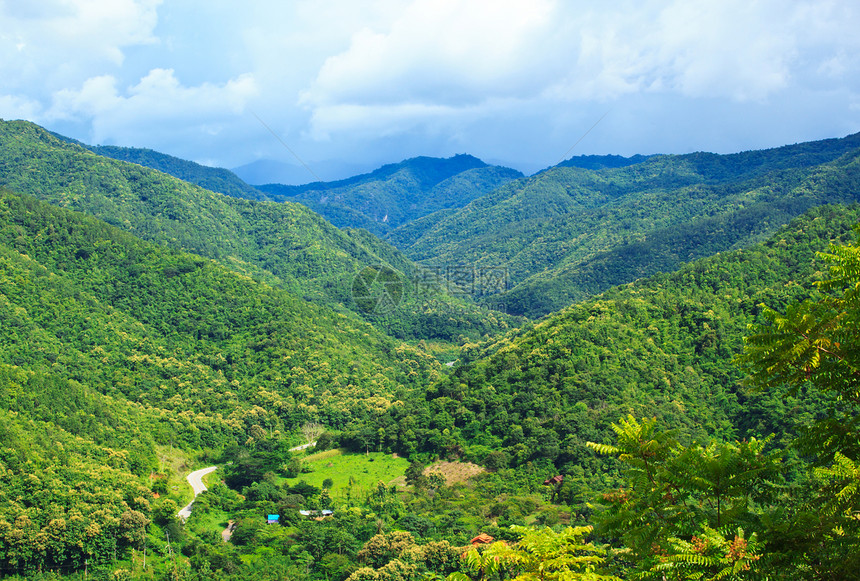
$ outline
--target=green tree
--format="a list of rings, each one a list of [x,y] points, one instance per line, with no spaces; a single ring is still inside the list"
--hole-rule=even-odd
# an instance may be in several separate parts
[[[762,529],[762,511],[755,506],[768,502],[773,480],[778,478],[782,452],[765,452],[769,439],[727,443],[712,442],[706,445],[681,446],[670,433],[656,430],[656,419],[637,420],[630,415],[613,426],[618,441],[616,445],[587,444],[598,452],[615,456],[625,464],[628,487],[603,496],[609,507],[599,516],[602,532],[621,538],[631,553],[634,569],[645,578],[652,574],[657,580],[668,570],[674,569],[709,579],[718,579],[728,575],[755,574],[760,545],[756,534],[746,535],[744,528]],[[726,558],[713,556],[726,547],[734,547],[738,549],[721,554]],[[709,539],[705,544],[690,545],[690,539]]]
[[[792,395],[820,392],[827,398],[818,418],[801,428],[797,444],[801,452],[813,459],[813,472],[805,500],[794,512],[792,529],[801,530],[802,535],[782,529],[792,559],[803,564],[810,577],[851,578],[860,568],[860,479],[860,366],[860,228],[855,227],[858,242],[843,246],[831,246],[829,253],[819,253],[819,257],[830,263],[829,277],[815,284],[820,293],[805,301],[791,304],[782,312],[764,307],[765,324],[751,326],[743,354],[736,360],[750,372],[749,383],[760,390],[785,391]]]

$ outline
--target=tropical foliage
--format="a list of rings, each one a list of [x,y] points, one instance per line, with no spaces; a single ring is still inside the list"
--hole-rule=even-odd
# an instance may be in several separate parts
[[[401,273],[407,293],[398,309],[385,315],[385,324],[376,326],[403,339],[440,339],[457,343],[462,335],[473,339],[509,328],[517,320],[499,313],[490,316],[465,293],[453,298],[445,285],[433,284],[429,294],[415,291],[412,281],[418,279],[415,265],[389,245],[366,234],[342,232],[299,203],[258,202],[221,195],[142,166],[99,156],[79,145],[60,139],[31,122],[0,122],[0,186],[97,217],[140,238],[214,259],[228,268],[286,290],[299,297],[340,310],[367,314],[353,301],[352,282],[365,267],[384,266]]]
[[[818,206],[759,244],[698,260],[670,273],[626,283],[523,327],[480,339],[515,320],[501,317],[481,323],[468,297],[451,299],[457,285],[427,289],[434,276],[401,279],[410,261],[365,230],[338,231],[299,206],[224,198],[145,168],[100,157],[28,124],[3,123],[2,180],[52,201],[0,189],[0,569],[4,576],[34,579],[273,579],[389,581],[544,579],[854,579],[860,567],[860,452],[858,426],[860,243],[850,244],[860,213],[858,206]],[[586,159],[578,164],[605,167],[586,178],[633,175],[653,192],[677,181],[732,201],[755,195],[748,184],[801,194],[798,205],[843,196],[838,187],[852,185],[855,158],[850,152],[822,167],[849,139],[731,157],[699,155],[685,158],[689,172],[672,173],[671,159]],[[398,318],[388,312],[355,314],[334,298],[348,291],[362,298],[351,306],[370,312],[380,288],[392,299],[414,292],[408,285],[422,286],[431,317]],[[391,336],[459,336],[462,348],[451,371],[427,353],[446,349],[429,341],[410,346]],[[192,467],[218,465],[185,523],[176,514],[192,498],[182,478]],[[298,245],[264,261],[273,234]],[[351,280],[345,291],[324,273],[327,267]],[[359,255],[380,260],[372,268],[358,271]],[[79,206],[120,226],[60,206]],[[293,448],[316,440],[314,457]],[[663,168],[665,175],[639,175],[645,168]],[[583,179],[585,169],[559,169]],[[182,249],[195,244],[206,257]]]

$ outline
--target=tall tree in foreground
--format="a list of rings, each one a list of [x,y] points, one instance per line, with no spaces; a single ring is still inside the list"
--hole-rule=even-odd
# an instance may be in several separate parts
[[[814,467],[808,502],[796,513],[794,530],[802,530],[805,534],[795,534],[790,540],[796,559],[801,560],[812,578],[854,579],[860,569],[860,424],[860,285],[860,227],[857,227],[858,243],[845,246],[831,246],[830,252],[818,255],[830,263],[829,277],[815,284],[821,293],[799,304],[792,304],[782,313],[769,309],[764,310],[769,324],[750,326],[752,334],[746,338],[745,352],[737,360],[749,370],[751,384],[761,389],[786,390],[793,395],[813,388],[829,396],[827,406],[811,424],[803,428],[797,443],[800,452],[811,459]]]
[[[674,440],[672,432],[656,430],[656,419],[637,420],[629,416],[612,425],[617,437],[617,445],[588,443],[597,452],[614,456],[625,464],[628,487],[603,496],[608,508],[599,516],[601,533],[621,539],[625,548],[617,554],[623,566],[637,579],[740,579],[755,578],[761,556],[762,544],[754,531],[760,530],[762,512],[755,507],[768,503],[773,479],[778,477],[781,453],[764,451],[769,441],[753,439],[742,442],[683,446]]]

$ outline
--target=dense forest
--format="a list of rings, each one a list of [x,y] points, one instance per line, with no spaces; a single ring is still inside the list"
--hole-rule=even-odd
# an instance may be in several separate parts
[[[461,336],[474,338],[504,330],[517,323],[515,318],[487,312],[486,308],[476,304],[468,293],[448,293],[449,285],[444,281],[416,289],[413,282],[421,279],[419,267],[385,242],[357,231],[341,231],[299,203],[263,203],[217,194],[153,169],[100,156],[78,145],[59,138],[28,122],[0,122],[0,184],[20,193],[28,193],[50,203],[87,213],[144,239],[211,258],[236,271],[258,279],[316,303],[344,311],[350,310],[381,323],[353,301],[352,281],[366,267],[386,267],[398,272],[405,291],[398,309],[386,314],[380,326],[403,339],[441,340],[450,343],[458,343]]]
[[[26,123],[2,123],[0,131],[0,380],[0,572],[10,578],[46,580],[135,579],[280,579],[346,581],[453,581],[662,579],[856,579],[860,566],[858,400],[860,303],[860,205],[821,204],[852,199],[855,160],[851,138],[727,156],[582,159],[527,180],[639,180],[642,190],[616,193],[619,213],[638,211],[642,221],[688,217],[689,207],[670,216],[667,180],[685,183],[672,194],[710,212],[711,228],[666,226],[666,236],[646,235],[647,250],[597,253],[609,281],[624,266],[653,259],[663,273],[624,271],[623,284],[589,287],[590,297],[531,322],[483,310],[468,295],[364,229],[336,229],[303,206],[224,197],[149,168],[109,159]],[[381,288],[392,298],[422,302],[424,316],[371,312]],[[192,468],[215,466],[186,521],[177,512],[193,498],[183,478]],[[517,189],[511,183],[490,194],[502,199]],[[416,292],[427,279],[434,283],[428,295]],[[583,193],[581,205],[604,203]],[[566,300],[561,292],[540,308]]]
[[[268,200],[267,196],[262,192],[244,182],[231,171],[221,168],[213,168],[171,156],[148,149],[132,148],[113,146],[92,146],[80,143],[80,144],[98,155],[137,164],[160,171],[201,187],[207,190],[235,197],[257,200]],[[61,140],[64,136],[57,135]]]
[[[844,138],[724,156],[704,153],[652,156],[636,163],[594,170],[560,166],[508,184],[462,208],[406,224],[386,238],[414,260],[426,264],[470,264],[508,269],[514,289],[503,299],[509,313],[539,317],[617,285],[659,272],[670,272],[689,261],[761,241],[792,218],[819,204],[857,202],[859,135]]]
[[[420,157],[384,166],[373,172],[334,182],[321,182],[297,186],[270,184],[257,187],[273,200],[298,202],[306,205],[338,227],[364,228],[379,236],[383,236],[397,227],[441,210],[461,207],[511,181],[523,177],[521,173],[513,169],[489,165],[470,155],[460,154],[447,159]]]

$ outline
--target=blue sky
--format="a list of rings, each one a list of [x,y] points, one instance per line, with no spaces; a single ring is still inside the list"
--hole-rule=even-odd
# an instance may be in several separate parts
[[[261,159],[298,163],[261,120],[303,161],[321,173],[341,164],[357,171],[419,155],[442,156],[467,153],[528,172],[555,164],[591,128],[570,154],[682,153],[699,150],[724,153],[846,135],[860,128],[860,2],[698,0],[614,2],[472,0],[360,1],[352,0],[281,1],[99,0],[0,0],[0,118],[29,120],[89,143],[147,147],[206,164],[233,167]]]

